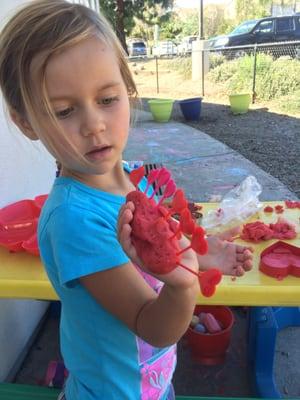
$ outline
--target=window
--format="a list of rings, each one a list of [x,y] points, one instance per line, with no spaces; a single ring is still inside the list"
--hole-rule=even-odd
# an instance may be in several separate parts
[[[234,29],[231,33],[231,35],[238,35],[242,34],[249,33],[256,24],[257,22],[257,20],[251,20],[243,23]]]
[[[268,33],[272,33],[274,29],[274,21],[270,20],[266,20],[259,23],[254,31],[254,33],[264,33],[262,34]]]
[[[134,42],[133,44],[132,42],[132,47],[135,48],[140,48],[138,47],[144,48],[146,47],[144,42]]]
[[[294,22],[293,18],[281,18],[277,20],[277,32],[286,32],[294,30]]]

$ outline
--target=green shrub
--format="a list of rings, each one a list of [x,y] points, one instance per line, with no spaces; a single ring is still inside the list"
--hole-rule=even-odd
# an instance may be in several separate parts
[[[258,99],[267,100],[277,99],[278,97],[290,95],[300,90],[300,61],[283,57],[274,60],[269,54],[257,53],[256,76],[256,81],[255,90]],[[228,92],[252,92],[253,80],[253,73],[254,59],[253,55],[248,55],[240,58],[225,62],[209,72],[208,78],[214,82],[223,82]]]
[[[275,103],[275,104],[281,111],[286,112],[293,114],[299,114],[300,112],[300,90],[297,90],[297,91],[290,95],[285,96],[281,96]]]
[[[210,70],[211,70],[217,67],[222,64],[226,61],[226,58],[224,56],[217,54],[214,53],[210,53],[209,56],[209,66]]]
[[[170,69],[171,70],[176,70],[183,78],[187,80],[191,79],[192,73],[192,61],[191,57],[186,57],[182,58],[177,58],[171,59],[166,62],[166,67]]]
[[[279,58],[271,64],[268,73],[257,75],[257,79],[256,90],[258,97],[265,100],[269,100],[279,98],[277,97],[288,95],[293,93],[300,89],[300,62],[297,60],[283,58]]]

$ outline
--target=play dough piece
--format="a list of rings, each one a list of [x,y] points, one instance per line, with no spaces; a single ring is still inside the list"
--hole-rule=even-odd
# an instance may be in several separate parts
[[[137,191],[132,191],[127,196],[127,201],[134,201],[135,207],[134,218],[132,222],[132,240],[137,252],[145,265],[148,269],[155,273],[167,273],[176,268],[179,258],[177,255],[180,251],[177,239],[171,226],[163,216],[159,208],[157,208],[154,200],[150,200],[144,193]]]
[[[280,216],[275,224],[270,224],[270,229],[272,229],[273,233],[273,237],[279,239],[293,239],[297,236],[296,229],[295,225],[293,224],[281,217]]]
[[[243,228],[242,232],[240,236],[243,240],[255,242],[259,242],[263,240],[268,240],[272,238],[273,236],[273,232],[268,225],[260,221],[255,221],[257,222],[249,223],[244,225]]]
[[[264,212],[271,213],[274,211],[273,207],[269,206],[267,206],[264,208]]]
[[[243,226],[243,230],[241,236],[242,240],[251,241],[257,243],[261,241],[268,240],[273,238],[280,239],[294,239],[297,235],[296,226],[280,216],[275,224],[271,223],[268,225],[260,221],[255,222],[246,224]]]

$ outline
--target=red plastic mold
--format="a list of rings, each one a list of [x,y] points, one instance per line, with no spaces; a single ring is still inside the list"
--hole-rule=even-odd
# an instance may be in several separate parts
[[[22,221],[31,220],[39,217],[40,211],[40,207],[36,205],[34,200],[25,199],[27,200],[22,200],[9,205],[5,207],[0,210],[0,225],[4,226],[4,227],[16,221]]]
[[[39,256],[39,250],[38,246],[37,233],[35,232],[30,238],[22,243],[22,248],[26,251],[34,255]]]
[[[260,271],[270,276],[278,279],[282,279],[289,275],[300,277],[300,248],[296,246],[280,241],[279,241],[266,248],[261,254],[260,266],[259,267]]]
[[[34,200],[27,199],[16,202],[5,207],[0,210],[0,244],[12,252],[16,252],[25,250],[33,254],[39,254],[38,250],[37,241],[33,236],[36,236],[38,220],[41,208],[37,206]]]
[[[48,197],[48,194],[43,194],[45,195],[40,195],[35,197],[34,200],[35,205],[40,209],[41,209]]]

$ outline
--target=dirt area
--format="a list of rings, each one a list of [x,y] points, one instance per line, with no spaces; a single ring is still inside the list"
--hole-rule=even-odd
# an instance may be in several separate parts
[[[254,109],[243,115],[235,116],[231,113],[229,106],[215,103],[208,103],[204,100],[200,122],[192,122],[188,124],[203,131],[218,140],[224,143],[238,152],[265,171],[277,178],[300,198],[300,181],[299,177],[300,165],[300,119],[271,112],[266,109]],[[186,123],[183,118],[179,109],[178,104],[174,106],[173,118]]]
[[[201,82],[184,79],[179,73],[170,69],[167,60],[159,60],[158,64],[159,78],[159,93],[157,93],[156,66],[155,61],[134,63],[130,64],[138,88],[139,94],[143,101],[143,108],[148,111],[147,98],[171,98],[175,100],[172,115],[172,119],[185,123],[206,133],[237,151],[252,162],[278,179],[300,198],[300,181],[299,177],[300,165],[300,109],[298,115],[288,115],[282,114],[271,104],[258,104],[251,105],[250,110],[247,114],[235,116],[231,113],[227,97],[221,89],[205,80],[205,95],[202,102],[201,120],[197,122],[188,122],[184,120],[177,100],[201,96],[202,89]]]

